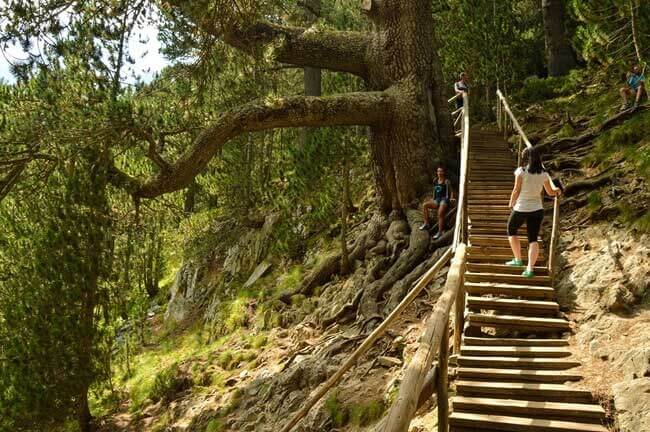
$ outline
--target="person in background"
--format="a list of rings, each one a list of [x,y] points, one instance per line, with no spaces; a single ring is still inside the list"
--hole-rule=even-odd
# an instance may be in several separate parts
[[[519,228],[525,223],[527,224],[528,250],[528,260],[526,268],[521,275],[528,278],[534,277],[534,269],[539,253],[538,236],[544,216],[542,197],[543,189],[549,196],[557,196],[561,195],[561,190],[554,185],[548,173],[543,168],[539,148],[533,147],[524,149],[522,156],[522,166],[515,171],[515,183],[512,191],[509,205],[512,211],[508,221],[507,230],[509,242],[514,256],[513,260],[506,262],[507,266],[523,266],[520,241],[518,235]]]
[[[434,239],[439,239],[444,231],[446,214],[450,204],[456,201],[451,183],[446,177],[446,171],[444,167],[441,166],[437,168],[437,177],[433,185],[434,189],[433,200],[424,203],[423,208],[424,223],[420,228],[420,230],[429,230],[431,227],[429,217],[429,210],[437,210],[438,218],[438,232],[435,234]]]
[[[623,100],[623,104],[621,107],[621,111],[630,108],[630,99],[634,97],[632,108],[636,109],[645,91],[645,78],[638,65],[635,65],[630,73],[627,74],[626,81],[626,85],[620,89],[620,94]]]
[[[455,92],[458,96],[455,101],[456,103],[456,109],[463,107],[463,94],[468,94],[469,92],[468,77],[466,72],[461,72],[459,78],[461,79],[454,84],[454,88]]]

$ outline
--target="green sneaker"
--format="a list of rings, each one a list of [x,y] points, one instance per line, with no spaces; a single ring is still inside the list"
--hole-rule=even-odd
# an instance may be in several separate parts
[[[510,261],[506,262],[505,265],[510,266],[523,266],[523,262],[521,259],[517,259],[515,258]]]
[[[522,276],[526,277],[527,278],[533,278],[535,275],[533,271],[526,269],[523,273],[522,271]]]

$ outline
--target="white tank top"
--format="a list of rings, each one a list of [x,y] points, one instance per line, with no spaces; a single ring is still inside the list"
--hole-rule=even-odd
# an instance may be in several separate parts
[[[522,183],[521,190],[514,208],[515,211],[522,212],[533,212],[543,209],[542,196],[543,187],[546,180],[550,181],[550,177],[546,171],[538,174],[531,174],[526,169],[519,167],[514,174],[522,179]]]

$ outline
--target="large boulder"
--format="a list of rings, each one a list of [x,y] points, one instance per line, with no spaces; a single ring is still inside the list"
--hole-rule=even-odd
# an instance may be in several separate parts
[[[613,387],[615,407],[618,415],[618,421],[621,432],[650,432],[650,378],[641,378],[619,383]]]
[[[171,298],[165,314],[165,320],[172,322],[180,322],[188,318],[193,311],[194,311],[208,299],[210,292],[209,287],[201,283],[205,270],[203,265],[186,262],[180,269],[171,288]]]

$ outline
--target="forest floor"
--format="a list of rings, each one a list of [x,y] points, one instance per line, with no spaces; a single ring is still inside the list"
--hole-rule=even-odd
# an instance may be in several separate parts
[[[650,405],[630,403],[629,394],[639,394],[637,401],[643,401],[650,374],[650,227],[648,175],[650,164],[650,140],[643,131],[650,130],[650,110],[642,109],[602,128],[598,127],[617,114],[616,94],[603,85],[587,86],[577,92],[543,80],[529,85],[522,96],[522,118],[532,140],[550,150],[547,164],[569,186],[563,199],[561,253],[558,289],[562,310],[575,324],[570,346],[583,363],[584,383],[611,413],[611,430],[642,432],[650,420]],[[161,311],[151,316],[149,344],[130,360],[130,374],[122,366],[114,380],[125,393],[102,418],[102,431],[277,431],[302,404],[310,392],[330,376],[368,333],[362,326],[347,317],[328,326],[319,325],[344,298],[352,298],[363,269],[359,268],[347,278],[334,278],[310,296],[292,297],[290,308],[280,310],[281,317],[264,313],[264,323],[252,316],[262,306],[246,302],[242,314],[251,313],[249,319],[233,319],[240,324],[218,339],[204,331],[201,319],[180,329],[163,325]],[[357,431],[370,430],[395,397],[404,369],[415,351],[425,319],[439,295],[446,276],[446,269],[329,394],[315,408],[296,431]],[[436,418],[435,401],[430,401],[412,422],[411,431],[435,431]],[[281,275],[299,272],[295,269],[278,267],[262,282],[287,286]],[[269,320],[282,325],[267,326]],[[325,252],[310,251],[314,257]]]

